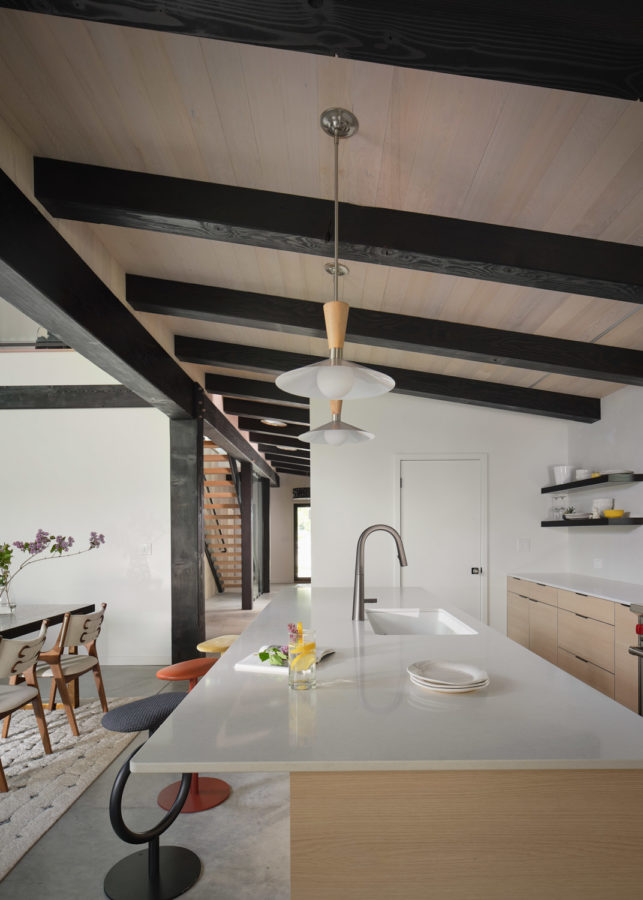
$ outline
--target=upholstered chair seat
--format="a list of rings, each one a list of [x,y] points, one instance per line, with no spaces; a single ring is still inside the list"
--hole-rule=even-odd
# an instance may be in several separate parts
[[[0,716],[10,713],[31,702],[38,693],[38,689],[26,684],[18,685],[0,685]]]

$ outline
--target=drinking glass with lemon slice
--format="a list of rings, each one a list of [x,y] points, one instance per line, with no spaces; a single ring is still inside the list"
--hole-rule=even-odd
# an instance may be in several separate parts
[[[289,626],[288,661],[289,667],[289,687],[295,690],[310,690],[316,686],[316,643],[314,630],[303,627],[301,622],[294,626]]]

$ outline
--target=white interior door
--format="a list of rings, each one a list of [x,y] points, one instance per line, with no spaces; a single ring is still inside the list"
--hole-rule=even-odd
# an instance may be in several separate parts
[[[401,570],[402,583],[407,586],[419,586],[426,590],[435,604],[449,603],[482,620],[487,620],[486,582],[486,456],[402,459],[400,465],[400,527],[409,565]]]

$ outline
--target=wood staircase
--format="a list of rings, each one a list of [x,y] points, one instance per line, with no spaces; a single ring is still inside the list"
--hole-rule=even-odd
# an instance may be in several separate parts
[[[235,477],[231,467],[237,464],[212,441],[204,441],[204,530],[206,547],[211,561],[216,571],[215,578],[220,592],[228,589],[241,590],[242,579],[241,546],[241,513],[238,500]]]

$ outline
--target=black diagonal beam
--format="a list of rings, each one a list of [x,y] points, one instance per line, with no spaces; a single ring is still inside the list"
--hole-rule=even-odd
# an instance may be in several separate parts
[[[87,409],[142,408],[149,407],[148,403],[128,389],[120,385],[28,385],[24,386],[0,386],[0,409]]]
[[[223,408],[225,413],[257,419],[274,418],[290,424],[298,424],[309,425],[310,414],[308,409],[302,409],[274,404],[256,402],[224,397]],[[206,380],[210,377],[206,375]]]
[[[643,248],[588,239],[395,210],[341,204],[339,250],[341,258],[430,272],[643,303]],[[53,216],[324,256],[331,256],[331,204],[324,200],[39,158],[35,160],[35,194]]]
[[[356,308],[351,308],[345,339],[351,343],[459,358],[489,363],[643,386],[643,351],[634,350],[463,324]],[[322,303],[287,299],[275,296],[128,275],[128,299],[135,308],[145,311],[322,338],[326,336]]]
[[[627,0],[619,5],[535,3],[524,0],[487,0],[483,7],[471,0],[452,0],[448,2],[400,0],[394,5],[366,0],[343,0],[338,4],[317,0],[287,4],[273,0],[220,0],[215,4],[167,0],[155,7],[147,0],[112,0],[108,3],[81,3],[69,0],[2,0],[0,6],[114,24],[345,58],[398,66],[632,99],[642,98],[643,90],[640,4]]]
[[[104,370],[148,404],[159,409],[171,418],[192,418],[198,413],[195,399],[198,395],[195,383],[107,287],[5,173],[0,171],[0,296],[63,340],[67,344]],[[205,417],[210,433],[226,440],[233,439],[228,430],[235,431],[225,417],[213,407]],[[239,432],[234,441],[238,456],[265,468],[265,462]],[[276,480],[277,476],[271,471],[261,473]],[[220,434],[219,426],[227,429]]]
[[[147,402],[174,418],[190,417],[193,413],[193,382],[55,229],[37,208],[17,187],[5,173],[0,171],[0,295],[5,299],[111,375]]]
[[[295,467],[279,466],[276,470],[280,473],[298,475],[305,477],[309,476],[310,474],[309,470],[299,468]]]
[[[396,381],[395,392],[410,395],[502,409],[591,423],[600,419],[600,403],[597,399],[477,380],[378,366],[378,370],[390,375]],[[175,351],[178,358],[195,364],[223,366],[275,374],[315,362],[318,358],[306,355],[177,336],[175,340]]]

